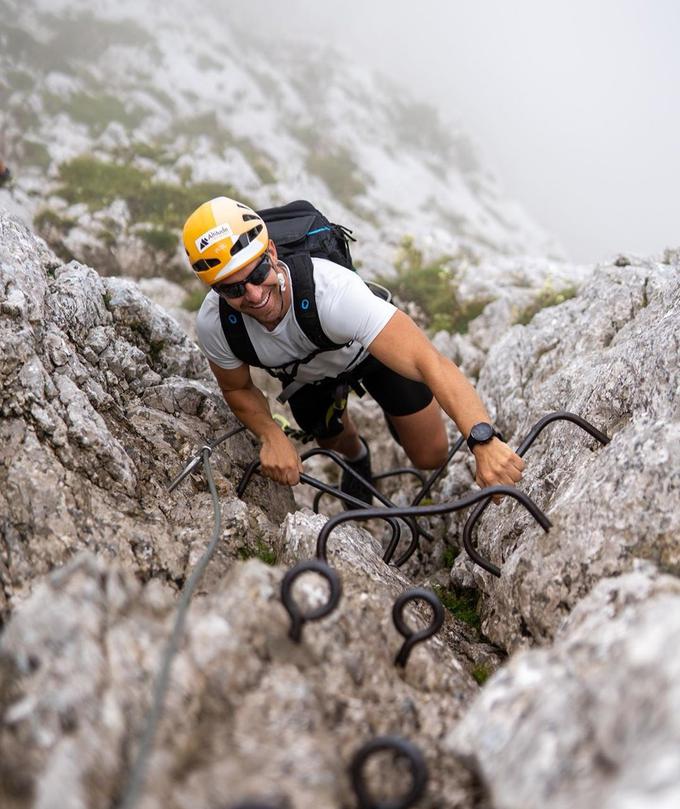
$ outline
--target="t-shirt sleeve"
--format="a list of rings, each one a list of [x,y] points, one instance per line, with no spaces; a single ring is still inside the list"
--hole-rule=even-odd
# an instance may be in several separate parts
[[[346,342],[353,339],[366,348],[383,329],[397,310],[394,305],[374,295],[364,282],[356,273],[324,261],[324,275],[329,274],[324,280],[323,294],[317,297],[317,304],[320,320],[325,333],[335,342]],[[331,271],[327,265],[333,267]]]
[[[197,316],[196,327],[199,346],[207,358],[216,365],[227,370],[233,369],[242,366],[243,362],[235,356],[230,349],[221,326],[219,314],[219,297],[211,290],[205,298]]]

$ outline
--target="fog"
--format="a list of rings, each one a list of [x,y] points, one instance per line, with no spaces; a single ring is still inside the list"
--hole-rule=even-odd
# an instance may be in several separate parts
[[[504,190],[560,241],[570,259],[594,262],[619,252],[658,253],[668,246],[680,246],[680,221],[677,198],[680,187],[680,4],[673,0],[468,0],[420,0],[416,3],[403,0],[326,0],[322,3],[305,0],[249,0],[247,16],[256,30],[263,26],[342,49],[343,57],[380,70],[402,83],[409,93],[438,106],[445,119],[461,125],[476,142],[484,165],[497,176]]]

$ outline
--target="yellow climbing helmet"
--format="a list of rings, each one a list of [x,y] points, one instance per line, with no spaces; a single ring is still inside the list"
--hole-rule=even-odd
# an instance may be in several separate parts
[[[200,280],[209,286],[219,282],[236,272],[266,251],[269,241],[267,228],[261,217],[248,206],[227,197],[217,197],[199,206],[186,220],[183,230],[183,242],[190,263]]]

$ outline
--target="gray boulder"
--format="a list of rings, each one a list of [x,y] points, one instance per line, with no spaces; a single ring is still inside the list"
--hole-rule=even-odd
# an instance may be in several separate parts
[[[551,648],[520,652],[490,680],[461,723],[448,735],[447,749],[476,769],[486,789],[488,800],[496,809],[541,809],[548,805],[557,809],[647,809],[652,806],[670,809],[680,805],[680,613],[680,580],[653,572],[644,564],[640,570],[602,581],[576,607],[558,633]]]

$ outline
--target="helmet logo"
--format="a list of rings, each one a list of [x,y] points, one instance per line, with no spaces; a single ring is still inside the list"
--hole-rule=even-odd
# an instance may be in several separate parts
[[[231,227],[226,223],[215,227],[205,232],[195,240],[196,249],[199,253],[203,253],[209,246],[216,242],[229,237],[233,237],[233,232]]]

